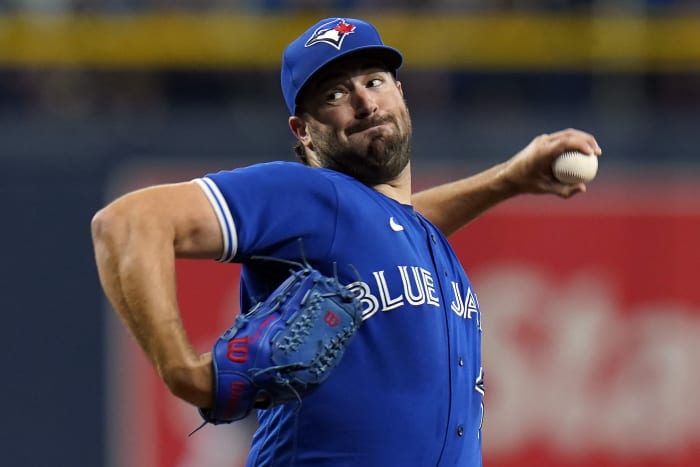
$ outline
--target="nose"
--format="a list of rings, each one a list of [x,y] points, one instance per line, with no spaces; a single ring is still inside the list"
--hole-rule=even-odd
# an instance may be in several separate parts
[[[353,94],[353,103],[356,119],[365,118],[374,114],[378,109],[377,103],[375,97],[371,91],[364,87],[358,87]]]

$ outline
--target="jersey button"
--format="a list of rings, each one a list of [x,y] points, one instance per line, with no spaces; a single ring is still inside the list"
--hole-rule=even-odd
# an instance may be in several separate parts
[[[462,357],[459,357],[458,360],[458,364],[461,368],[464,364],[464,361]]]
[[[464,429],[462,425],[461,424],[457,426],[457,435],[460,437],[464,435]]]

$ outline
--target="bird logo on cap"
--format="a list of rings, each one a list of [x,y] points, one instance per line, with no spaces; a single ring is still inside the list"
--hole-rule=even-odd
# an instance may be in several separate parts
[[[346,36],[354,32],[357,27],[339,18],[338,19],[324,24],[314,31],[314,32],[305,44],[305,48],[322,42],[331,45],[340,51],[342,43]]]

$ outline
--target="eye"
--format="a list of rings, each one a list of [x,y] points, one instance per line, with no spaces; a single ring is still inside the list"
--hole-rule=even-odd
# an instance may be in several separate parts
[[[384,80],[380,78],[373,78],[371,79],[370,79],[367,85],[368,88],[375,87],[377,87],[384,83]]]
[[[326,101],[329,102],[333,102],[337,101],[341,99],[345,96],[346,92],[344,90],[340,89],[331,89],[333,90],[329,90],[326,94]]]

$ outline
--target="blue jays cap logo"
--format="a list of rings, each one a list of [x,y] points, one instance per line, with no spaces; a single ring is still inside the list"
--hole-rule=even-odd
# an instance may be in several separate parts
[[[322,25],[317,29],[314,32],[305,44],[305,47],[309,47],[318,43],[324,42],[340,50],[345,37],[350,34],[354,33],[356,27],[342,19],[337,19]]]

